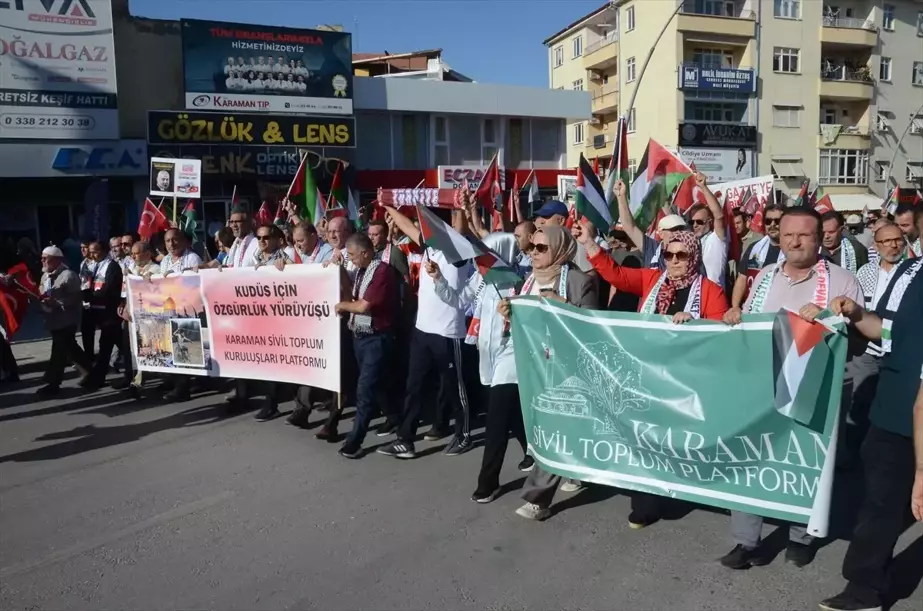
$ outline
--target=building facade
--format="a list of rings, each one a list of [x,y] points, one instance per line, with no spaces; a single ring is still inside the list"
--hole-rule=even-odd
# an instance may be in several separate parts
[[[923,163],[923,1],[825,3],[802,0],[691,0],[655,3],[632,0],[608,3],[547,39],[550,87],[590,90],[593,111],[587,120],[568,125],[568,165],[575,165],[579,151],[588,157],[609,156],[617,115],[628,113],[630,161],[636,163],[650,137],[674,149],[704,172],[726,179],[774,174],[778,190],[792,195],[808,177],[830,195],[838,208],[852,210],[878,205],[893,187],[920,188]],[[642,83],[641,71],[653,42],[663,33],[652,53]]]

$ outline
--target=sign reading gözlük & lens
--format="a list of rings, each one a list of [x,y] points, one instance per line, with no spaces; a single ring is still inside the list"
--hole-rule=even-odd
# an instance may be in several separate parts
[[[119,138],[114,49],[110,0],[0,0],[0,139],[115,139]]]
[[[351,37],[349,33],[191,20],[182,20],[182,33],[186,107],[190,109],[234,109],[273,112],[290,112],[352,114],[352,60]]]
[[[325,116],[281,115],[229,112],[220,113],[173,111],[149,111],[148,116],[148,143],[153,144],[198,144],[209,145],[222,144],[244,146],[294,146],[355,147],[355,119],[351,117]]]
[[[756,81],[753,69],[719,68],[694,64],[683,64],[678,72],[679,76],[679,88],[686,90],[719,91],[725,91],[745,93],[751,93],[755,92]]]

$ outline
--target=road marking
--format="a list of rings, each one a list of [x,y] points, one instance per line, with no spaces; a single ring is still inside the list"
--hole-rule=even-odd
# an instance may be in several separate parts
[[[92,550],[115,542],[121,539],[159,525],[205,509],[223,502],[233,497],[235,493],[231,491],[226,491],[219,494],[179,506],[120,530],[55,552],[36,560],[15,564],[0,570],[0,579],[7,579],[13,576],[28,572],[81,555]]]

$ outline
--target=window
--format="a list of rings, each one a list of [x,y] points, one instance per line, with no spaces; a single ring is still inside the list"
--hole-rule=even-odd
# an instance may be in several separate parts
[[[631,82],[635,80],[636,76],[636,57],[629,57],[626,62],[626,82]]]
[[[581,57],[583,53],[583,43],[582,36],[579,36],[572,40],[573,50],[573,58]]]
[[[800,19],[801,15],[801,0],[774,0],[774,17],[788,19]]]
[[[636,130],[636,112],[635,108],[632,108],[629,113],[627,124],[627,133],[634,133]]]
[[[700,122],[737,123],[741,123],[747,106],[743,104],[739,104],[715,102],[687,101],[685,105],[685,114],[686,120]]]
[[[576,91],[583,91],[584,89],[584,81],[583,79],[579,79],[572,82],[572,89]]]
[[[637,173],[637,168],[638,164],[636,159],[628,159],[628,165],[629,177],[631,181],[634,181]]]
[[[481,146],[482,150],[482,163],[489,163],[499,149],[499,142],[500,138],[497,120],[492,118],[486,118],[482,120]]]
[[[449,164],[449,131],[447,118],[443,116],[433,116],[433,123],[434,162],[436,166]]]
[[[882,27],[884,30],[893,31],[894,29],[895,17],[895,7],[892,5],[884,4],[882,8],[883,12],[882,23]]]
[[[835,149],[821,149],[820,158],[818,183],[822,185],[862,185],[867,184],[868,176],[868,151]]]
[[[915,85],[923,86],[923,62],[914,62],[913,65],[912,83]]]
[[[888,132],[890,129],[890,125],[887,116],[883,112],[879,111],[876,116],[876,132]]]
[[[890,57],[881,57],[880,60],[879,81],[891,82],[891,73],[892,61]]]
[[[876,166],[875,181],[887,181],[889,176],[889,163],[884,161],[876,161]]]
[[[635,29],[635,6],[629,6],[626,11],[626,32],[629,32]]]
[[[683,7],[685,11],[695,14],[699,14],[729,17],[737,17],[735,3],[731,0],[690,0],[685,3],[688,8]]]
[[[773,69],[775,72],[790,73],[798,73],[800,70],[799,64],[800,54],[800,50],[795,48],[775,47],[773,57]]]
[[[729,50],[720,49],[694,48],[692,55],[694,63],[704,68],[716,69],[735,68],[733,52]]]
[[[836,108],[832,107],[822,107],[820,115],[821,120],[821,124],[827,125],[836,124],[838,123],[838,113]]]
[[[909,183],[913,183],[923,178],[923,165],[915,164],[912,162],[908,162],[905,169],[905,182]]]
[[[795,128],[800,127],[800,113],[803,108],[796,106],[777,106],[773,105],[773,126],[778,127]]]
[[[554,67],[559,67],[563,65],[564,61],[564,55],[563,46],[559,46],[554,49]]]
[[[917,115],[911,119],[910,132],[912,134],[923,134],[923,115]]]
[[[574,144],[582,144],[584,141],[584,123],[576,123],[573,127],[574,138],[573,141]]]

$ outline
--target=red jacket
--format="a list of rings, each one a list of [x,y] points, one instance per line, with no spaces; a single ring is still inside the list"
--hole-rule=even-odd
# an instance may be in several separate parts
[[[606,251],[602,250],[588,260],[603,279],[618,290],[640,296],[639,308],[643,305],[648,295],[657,283],[662,271],[655,269],[640,268],[642,269],[624,267],[617,264]],[[726,297],[721,288],[715,283],[703,277],[701,291],[701,318],[718,321],[722,320],[724,313],[729,309]]]

